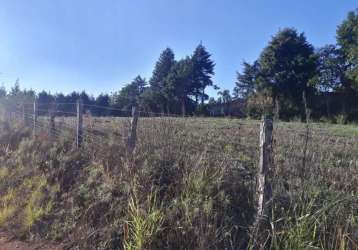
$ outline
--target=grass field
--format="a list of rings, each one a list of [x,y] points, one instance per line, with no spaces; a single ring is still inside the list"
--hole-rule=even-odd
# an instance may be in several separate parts
[[[12,231],[19,236],[28,237],[36,236],[68,243],[69,249],[246,249],[252,247],[256,240],[251,231],[255,216],[255,177],[258,163],[260,122],[252,120],[209,118],[140,118],[138,126],[138,142],[133,154],[128,152],[125,142],[129,126],[128,118],[85,118],[84,144],[80,151],[74,148],[73,118],[56,118],[56,135],[49,138],[45,121],[41,118],[43,122],[37,131],[37,137],[33,139],[31,130],[18,123],[1,122],[0,143],[0,227]],[[260,235],[267,235],[263,245],[267,249],[356,249],[358,241],[358,127],[353,125],[308,124],[279,122],[274,124],[273,163],[273,198],[269,206],[271,223]]]

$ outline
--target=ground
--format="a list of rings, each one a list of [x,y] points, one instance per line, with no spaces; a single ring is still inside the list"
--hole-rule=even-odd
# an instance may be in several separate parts
[[[0,231],[0,250],[58,250],[63,249],[59,246],[57,246],[51,245],[45,242],[38,242],[30,243],[21,241],[14,238],[14,237],[7,233]]]
[[[80,151],[74,148],[75,134],[74,123],[68,117],[59,117],[50,136],[47,121],[39,119],[40,128],[36,130],[36,140],[32,140],[32,128],[25,128],[20,124],[9,125],[0,123],[0,228],[11,230],[16,234],[32,240],[24,242],[0,232],[0,250],[29,250],[62,249],[45,241],[34,241],[34,236],[55,240],[66,244],[66,249],[193,249],[224,248],[246,249],[251,242],[248,233],[254,219],[255,205],[255,179],[259,156],[260,122],[251,120],[203,118],[141,118],[138,123],[136,148],[134,154],[126,152],[126,141],[130,123],[128,118],[89,118],[84,120],[83,143]],[[315,123],[306,124],[294,122],[278,122],[274,124],[273,148],[275,205],[272,209],[273,224],[272,239],[276,239],[274,249],[356,249],[358,212],[358,126]]]

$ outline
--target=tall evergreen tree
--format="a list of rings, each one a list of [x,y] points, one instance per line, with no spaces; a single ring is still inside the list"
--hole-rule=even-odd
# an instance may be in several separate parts
[[[331,109],[330,104],[331,100],[331,93],[338,91],[343,88],[344,76],[344,59],[339,49],[334,45],[326,45],[318,50],[317,53],[318,62],[317,66],[316,87],[319,93],[323,95],[325,100],[326,108],[326,114],[329,118],[331,115]]]
[[[277,33],[272,39],[267,47],[262,52],[258,61],[260,65],[262,77],[260,84],[262,88],[269,90],[274,103],[277,107],[282,101],[290,103],[294,109],[299,108],[303,118],[305,113],[302,96],[312,92],[312,87],[310,86],[310,82],[316,73],[316,58],[314,52],[313,46],[307,42],[305,35],[302,33],[298,34],[295,29],[285,28]],[[298,111],[293,110],[292,112],[297,112]]]
[[[337,33],[337,42],[341,49],[346,59],[347,66],[346,75],[352,82],[353,87],[358,90],[358,8],[354,11],[349,12],[347,17],[342,24],[338,26]]]
[[[42,112],[39,113],[45,113],[47,114],[50,107],[53,103],[54,103],[55,99],[51,94],[43,90],[38,95],[38,103],[42,105],[41,106]]]
[[[7,93],[6,88],[3,86],[1,86],[0,89],[0,98],[6,97]]]
[[[94,115],[101,116],[106,116],[110,114],[110,110],[108,109],[110,106],[110,98],[108,94],[105,94],[101,93],[95,100],[95,105],[91,110],[91,111]]]
[[[242,98],[246,99],[256,91],[256,85],[258,80],[259,72],[259,65],[257,61],[256,61],[252,64],[250,64],[246,62],[243,63],[243,69],[242,73],[238,72],[237,73],[237,80],[235,83],[234,91],[233,93],[235,98]]]
[[[192,93],[197,103],[200,98],[202,103],[209,97],[205,93],[205,88],[209,86],[213,86],[212,78],[214,75],[214,71],[215,63],[211,59],[211,54],[207,52],[206,48],[200,43],[196,48],[191,58],[193,66],[193,93]]]
[[[345,119],[349,117],[352,110],[358,106],[356,100],[358,97],[358,8],[357,10],[349,12],[347,17],[342,24],[338,26],[337,31],[337,42],[343,55],[345,60],[345,64],[344,75],[342,78],[342,88],[339,90],[343,93],[344,97],[342,103],[343,107],[343,114],[345,115]]]
[[[166,79],[171,69],[175,63],[175,57],[174,53],[171,48],[166,48],[161,54],[156,64],[151,78],[149,82],[151,88],[151,92],[147,92],[146,97],[147,103],[151,103],[151,106],[155,101],[163,113],[165,108],[168,109],[169,101],[165,97],[164,92],[163,92],[166,85]],[[148,99],[151,98],[151,100]]]
[[[186,115],[186,107],[188,103],[189,99],[189,95],[193,94],[193,78],[192,80],[193,72],[193,64],[192,59],[188,57],[177,62],[172,68],[166,80],[167,81],[167,85],[164,92],[167,99],[174,99],[180,103],[182,115]]]
[[[9,95],[13,97],[18,96],[22,94],[22,92],[20,88],[20,86],[19,79],[17,79],[14,85],[11,89]]]
[[[171,48],[166,48],[160,55],[160,56],[157,62],[153,71],[152,76],[149,81],[150,86],[152,86],[155,90],[163,88],[165,84],[165,78],[166,78],[175,62],[175,57],[174,53]]]
[[[131,82],[131,83],[123,87],[119,92],[119,93],[115,94],[114,100],[114,104],[117,108],[121,108],[128,109],[134,105],[138,105],[140,100],[139,100],[141,95],[142,95],[145,90],[147,84],[146,80],[139,75]]]

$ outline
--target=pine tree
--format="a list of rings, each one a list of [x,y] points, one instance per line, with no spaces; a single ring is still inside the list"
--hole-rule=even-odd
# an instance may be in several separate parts
[[[174,53],[170,48],[166,48],[161,54],[156,64],[151,78],[149,82],[151,90],[150,95],[146,95],[148,102],[153,103],[157,103],[161,110],[163,113],[165,108],[168,110],[169,100],[165,98],[164,92],[163,92],[166,85],[166,79],[171,69],[175,63],[175,57]],[[150,101],[148,98],[150,97],[154,99]]]
[[[315,83],[318,93],[323,94],[326,106],[326,114],[329,118],[331,115],[331,110],[330,103],[331,95],[332,91],[340,91],[344,89],[344,71],[345,65],[344,58],[340,50],[334,45],[327,45],[319,49],[316,53],[318,60],[317,71],[317,75],[315,78]]]
[[[7,93],[6,88],[3,86],[1,86],[0,89],[0,98],[5,97],[6,97]]]
[[[215,63],[211,59],[211,54],[207,52],[205,47],[200,43],[195,50],[191,58],[193,65],[193,91],[192,95],[194,96],[196,103],[200,97],[202,103],[209,97],[205,93],[205,88],[208,86],[213,86],[212,78],[214,75],[214,71]]]
[[[146,88],[147,83],[145,79],[138,75],[130,84],[128,84],[121,89],[114,97],[114,104],[117,108],[121,108],[128,109],[131,107],[140,103],[140,96],[142,95]]]
[[[190,57],[181,60],[176,63],[172,68],[166,79],[167,84],[164,89],[165,97],[169,100],[174,100],[180,103],[182,115],[186,115],[186,108],[189,97],[193,92],[193,78],[192,80],[193,72],[193,63]]]
[[[288,107],[287,102],[289,102],[296,110],[290,110],[289,113],[302,111],[301,112],[303,118],[305,115],[305,110],[301,108],[303,105],[303,96],[314,91],[310,83],[316,73],[316,57],[314,53],[313,46],[307,42],[305,35],[302,33],[298,34],[295,29],[285,28],[277,33],[262,52],[258,61],[260,65],[260,74],[261,74],[259,87],[271,93],[272,100],[274,105],[278,106],[280,102],[284,101],[287,104],[279,106],[283,106]]]
[[[244,98],[246,99],[255,92],[255,90],[259,73],[259,65],[256,60],[253,64],[250,64],[246,62],[243,63],[243,68],[242,73],[238,72],[237,73],[237,81],[235,82],[234,95],[235,98]]]
[[[106,116],[110,114],[110,110],[106,108],[110,107],[110,98],[108,94],[103,94],[102,92],[95,100],[95,105],[91,111],[93,113],[98,116]]]
[[[174,53],[170,48],[166,48],[161,54],[156,64],[151,78],[149,81],[150,86],[151,86],[156,90],[163,88],[165,84],[165,78],[166,78],[175,62],[175,58]]]
[[[356,101],[358,97],[358,8],[357,10],[349,12],[347,17],[342,24],[338,26],[337,33],[337,42],[340,47],[340,50],[343,55],[345,67],[344,72],[342,79],[342,86],[341,91],[345,97],[342,100],[342,111],[346,118],[349,116],[353,108],[356,104]]]
[[[352,84],[358,91],[358,8],[354,11],[349,12],[347,17],[342,24],[338,26],[337,33],[337,42],[341,49],[346,59],[347,65],[347,69],[346,73],[347,77],[353,81]]]

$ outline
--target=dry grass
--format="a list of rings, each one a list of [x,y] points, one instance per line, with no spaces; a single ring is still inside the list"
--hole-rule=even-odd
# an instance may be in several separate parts
[[[245,249],[250,247],[250,228],[254,220],[255,176],[258,157],[259,122],[249,120],[194,118],[143,118],[139,120],[137,146],[133,155],[127,152],[125,142],[129,124],[127,118],[108,119],[108,118],[87,119],[84,148],[80,151],[73,149],[73,134],[66,132],[62,134],[60,139],[53,142],[46,135],[47,131],[39,132],[37,140],[25,140],[30,136],[21,128],[8,128],[11,134],[20,135],[16,141],[0,133],[0,146],[8,151],[0,158],[0,178],[7,180],[0,185],[0,194],[4,194],[9,189],[28,178],[45,178],[41,185],[33,185],[24,207],[31,210],[31,223],[27,223],[29,230],[44,237],[71,242],[67,247],[83,249]],[[308,134],[303,123],[277,123],[274,132],[274,197],[271,208],[269,234],[265,249],[355,249],[358,239],[358,153],[357,126],[331,126],[323,124],[311,124]],[[57,128],[63,132],[69,121],[57,121]],[[44,211],[39,217],[35,211]],[[35,204],[40,210],[33,209]]]

